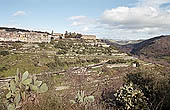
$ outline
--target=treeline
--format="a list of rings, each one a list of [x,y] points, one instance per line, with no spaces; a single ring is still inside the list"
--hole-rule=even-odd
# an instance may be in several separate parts
[[[82,36],[82,34],[77,33],[73,32],[73,33],[66,31],[64,35],[66,39],[67,38],[81,38]]]

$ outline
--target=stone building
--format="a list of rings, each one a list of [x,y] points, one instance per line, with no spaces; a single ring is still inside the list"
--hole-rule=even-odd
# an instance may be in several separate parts
[[[35,43],[50,42],[51,40],[51,36],[50,36],[46,33],[41,33],[30,31],[32,32],[19,32],[21,31],[17,32],[17,31],[12,32],[4,31],[0,31],[0,41],[10,41],[17,42],[15,41],[28,42],[32,43],[37,42]]]
[[[61,39],[59,38],[63,37],[63,34],[59,33],[53,33],[52,31],[51,38],[51,39],[56,40],[57,39]]]
[[[82,35],[82,37],[80,38],[87,40],[96,40],[96,36],[94,35]]]

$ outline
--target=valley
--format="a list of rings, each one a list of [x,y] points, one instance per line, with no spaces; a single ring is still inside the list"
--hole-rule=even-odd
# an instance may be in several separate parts
[[[123,51],[135,56],[142,60],[153,63],[157,64],[157,63],[165,66],[169,66],[170,64],[169,65],[170,45],[170,36],[168,35],[161,35],[163,36],[159,36],[146,40],[145,40],[141,42],[133,44],[129,44],[121,46],[118,47]]]

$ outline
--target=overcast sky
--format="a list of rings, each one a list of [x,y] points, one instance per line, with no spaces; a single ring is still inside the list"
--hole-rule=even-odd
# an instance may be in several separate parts
[[[95,34],[98,38],[117,39],[125,40],[134,39],[144,39],[164,34],[170,34],[170,0],[0,0],[0,26],[12,27],[28,29],[34,30],[38,30],[51,32],[53,30],[56,32],[64,33],[66,30],[74,32],[79,32],[83,34]]]

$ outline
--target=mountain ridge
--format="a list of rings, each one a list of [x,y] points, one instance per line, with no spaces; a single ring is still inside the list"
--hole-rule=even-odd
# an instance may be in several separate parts
[[[154,37],[143,41],[139,43],[126,45],[120,47],[120,49],[132,55],[134,55],[138,57],[143,60],[148,61],[152,63],[156,63],[168,66],[170,66],[170,35],[162,35],[160,36]]]

